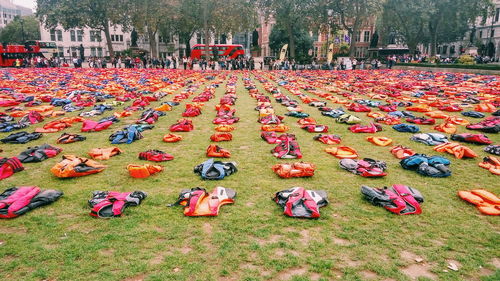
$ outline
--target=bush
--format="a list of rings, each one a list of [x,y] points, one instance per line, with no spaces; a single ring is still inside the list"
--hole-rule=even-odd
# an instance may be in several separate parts
[[[470,65],[464,64],[439,64],[441,65],[426,63],[398,63],[395,65],[404,66],[426,67],[443,68],[451,68],[468,69],[472,69],[493,70],[500,70],[500,65],[496,64],[468,64]]]
[[[458,62],[460,64],[468,65],[472,65],[475,64],[474,59],[472,56],[468,55],[463,55],[459,57]]]

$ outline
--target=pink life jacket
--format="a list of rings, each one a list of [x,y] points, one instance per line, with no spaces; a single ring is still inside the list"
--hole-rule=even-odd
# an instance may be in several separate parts
[[[16,157],[11,157],[13,158],[0,158],[0,180],[3,179],[7,178],[11,176],[15,173],[24,170],[24,166],[23,168],[21,161]]]
[[[95,217],[104,218],[119,217],[127,206],[136,206],[140,204],[143,199],[147,197],[146,193],[141,191],[127,192],[122,193],[113,191],[110,192],[96,191],[93,194],[93,198],[89,200],[89,204],[92,208],[90,215]]]
[[[277,192],[273,199],[276,203],[284,208],[284,214],[291,217],[314,218],[320,218],[319,208],[327,205],[328,203],[327,196],[326,192],[322,191],[312,190],[306,190],[302,187],[295,187],[290,189]]]

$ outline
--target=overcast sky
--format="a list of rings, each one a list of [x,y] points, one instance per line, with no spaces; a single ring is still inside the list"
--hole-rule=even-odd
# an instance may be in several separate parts
[[[16,4],[33,9],[33,11],[36,5],[36,0],[14,0],[13,2]]]

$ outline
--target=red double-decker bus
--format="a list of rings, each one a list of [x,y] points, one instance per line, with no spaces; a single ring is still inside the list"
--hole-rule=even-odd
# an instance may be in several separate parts
[[[209,45],[209,57],[225,57],[231,59],[242,57],[245,55],[245,52],[242,45],[217,44],[215,45]],[[205,45],[201,44],[197,44],[192,47],[191,53],[191,59],[200,59],[205,56]]]
[[[0,67],[10,67],[14,66],[17,59],[23,60],[25,58],[29,58],[37,56],[42,56],[39,46],[9,45],[4,45],[0,44]]]

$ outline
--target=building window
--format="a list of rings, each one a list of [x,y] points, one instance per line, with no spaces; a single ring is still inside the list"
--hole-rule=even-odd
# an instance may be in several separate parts
[[[449,47],[445,45],[444,47],[443,45],[442,54],[446,54],[447,52],[447,48]]]
[[[102,48],[100,47],[98,48],[97,49],[97,53],[98,57],[102,57],[103,55]]]
[[[122,42],[123,42],[123,35],[119,35],[119,41]]]
[[[483,35],[483,31],[481,31],[483,30],[479,31],[479,36],[477,37],[481,39]]]
[[[364,35],[363,40],[365,42],[369,42],[370,40],[370,31],[364,31]]]
[[[202,44],[202,38],[200,33],[197,33],[197,37],[196,41],[197,39],[197,44]]]
[[[360,42],[360,39],[361,31],[357,32],[355,35],[355,39],[354,37],[355,42]]]
[[[51,41],[56,41],[56,31],[53,29],[50,30],[50,35]]]
[[[450,47],[450,54],[455,54],[455,46],[453,45],[451,46]]]
[[[63,41],[62,32],[62,30],[56,30],[57,40],[58,41]]]
[[[82,42],[83,40],[83,30],[77,30],[77,38],[78,42]]]
[[[495,29],[492,29],[491,32],[490,37],[494,37],[495,35]]]
[[[77,41],[76,40],[76,35],[74,34],[76,34],[75,30],[70,30],[70,40],[73,42]]]
[[[96,48],[95,47],[91,47],[90,49],[91,53],[91,56],[94,57],[96,56]]]
[[[59,57],[63,57],[64,55],[64,51],[63,47],[58,47],[58,55]]]
[[[437,48],[437,52],[435,53],[440,54],[441,52],[441,46],[438,46]]]
[[[498,22],[500,17],[500,8],[496,8],[495,17],[495,22]]]
[[[90,32],[90,41],[93,42],[101,42],[101,33],[100,31],[92,30]]]

